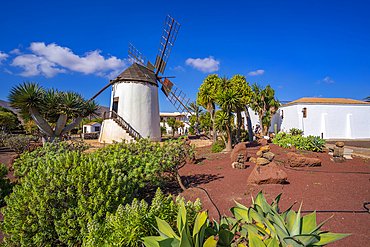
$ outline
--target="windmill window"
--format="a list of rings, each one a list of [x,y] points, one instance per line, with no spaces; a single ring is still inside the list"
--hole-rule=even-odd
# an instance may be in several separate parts
[[[302,113],[303,111],[303,118],[307,118],[307,108],[303,108]]]

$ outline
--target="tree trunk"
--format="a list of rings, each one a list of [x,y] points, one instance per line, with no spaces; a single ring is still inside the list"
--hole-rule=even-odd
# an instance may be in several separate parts
[[[83,118],[84,117],[80,116],[78,117],[71,123],[62,130],[60,134],[61,136],[67,133],[76,127],[79,126],[79,125],[83,119]]]
[[[263,137],[265,135],[264,130],[262,118],[262,115],[259,115],[260,124],[261,134]]]
[[[181,189],[185,191],[186,189],[182,182],[181,178],[177,170],[176,172],[176,179],[181,188]]]
[[[29,107],[29,111],[32,118],[41,131],[50,136],[54,135],[54,131],[53,130],[47,121],[42,117],[37,108],[33,106],[34,107]]]
[[[237,114],[237,119],[236,134],[236,143],[237,145],[240,141],[241,129],[242,121],[241,110],[239,106],[237,109],[236,116]]]
[[[253,140],[253,132],[251,120],[249,112],[247,105],[245,105],[245,114],[248,128],[249,140],[251,143]]]
[[[54,131],[56,136],[59,136],[60,135],[62,131],[65,126],[67,119],[67,115],[65,114],[61,114],[58,119],[57,123],[56,124],[55,131]]]
[[[230,119],[231,117],[231,113],[228,113],[228,122],[226,128],[228,141],[227,139],[226,151],[228,152],[231,152],[232,150],[232,138],[231,123]]]

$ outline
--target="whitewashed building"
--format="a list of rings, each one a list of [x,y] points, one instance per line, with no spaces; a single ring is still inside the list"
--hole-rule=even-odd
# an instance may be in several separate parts
[[[274,125],[277,124],[277,130],[287,132],[291,129],[294,128],[303,130],[305,136],[313,135],[322,137],[324,139],[370,139],[370,103],[358,100],[338,98],[302,98],[288,103],[281,106],[276,114],[272,118],[269,132],[274,132]],[[254,128],[259,123],[259,119],[255,112],[249,108],[249,112]],[[246,117],[243,111],[242,116]],[[245,129],[247,127],[245,122]]]
[[[100,132],[101,130],[101,124],[97,122],[89,122],[91,123],[84,124],[83,127],[83,133],[85,133]]]
[[[190,113],[184,113],[186,112],[181,113],[179,112],[167,113],[161,112],[160,115],[161,122],[160,125],[166,127],[166,133],[168,134],[172,134],[172,129],[168,124],[167,122],[169,118],[175,118],[175,120],[184,123],[184,127],[181,128],[181,127],[176,130],[175,129],[175,134],[184,134],[186,129],[189,129],[190,125],[189,123]]]

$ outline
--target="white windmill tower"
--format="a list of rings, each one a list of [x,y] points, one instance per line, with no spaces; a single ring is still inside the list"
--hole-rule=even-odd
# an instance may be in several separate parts
[[[161,137],[158,94],[158,81],[162,84],[162,90],[169,100],[179,112],[189,111],[188,104],[192,101],[183,92],[166,77],[159,76],[159,73],[163,74],[180,26],[174,19],[167,15],[157,55],[156,61],[154,67],[130,42],[128,53],[133,64],[119,75],[91,99],[94,98],[107,88],[112,85],[112,90],[110,111],[104,113],[104,120],[100,134],[99,141],[109,143],[124,139],[128,141],[139,138],[145,138],[149,136],[151,141],[160,141]]]

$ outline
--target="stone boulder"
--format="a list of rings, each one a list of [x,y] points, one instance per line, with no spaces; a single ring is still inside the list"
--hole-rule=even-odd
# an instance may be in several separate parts
[[[245,159],[246,159],[248,154],[247,149],[247,143],[243,142],[244,143],[240,143],[235,146],[230,155],[231,161],[232,162],[236,162],[239,154],[242,153],[244,158]]]
[[[331,156],[330,161],[337,163],[341,163],[346,162],[346,158],[343,156],[341,157],[332,157]]]
[[[257,161],[257,159],[253,157],[250,157],[248,161],[254,163],[258,162]]]
[[[270,163],[270,161],[268,159],[264,158],[257,158],[257,162],[256,163],[257,165],[264,166]]]
[[[243,163],[238,162],[234,162],[233,164],[232,162],[232,168],[241,169],[246,169],[246,165]]]
[[[269,151],[270,152],[267,152],[263,153],[263,158],[264,158],[270,161],[270,162],[274,159],[275,155],[275,154]]]
[[[268,145],[261,147],[260,150],[261,151],[264,153],[269,152],[271,149],[269,145]]]
[[[283,171],[277,167],[278,166],[274,163],[270,163],[264,166],[256,165],[248,178],[247,182],[251,184],[255,184],[259,185],[264,184],[284,184],[287,179],[287,174]]]
[[[262,139],[258,139],[253,141],[252,144],[254,146],[264,146],[268,144],[268,140],[263,138]]]
[[[292,167],[312,167],[321,166],[321,160],[317,158],[309,158],[299,154],[290,152],[288,154],[287,152],[288,164]]]

